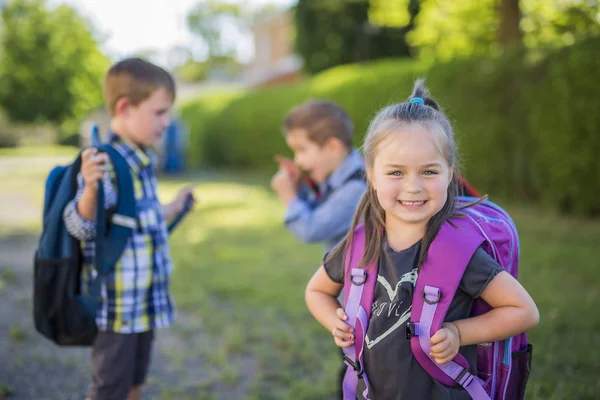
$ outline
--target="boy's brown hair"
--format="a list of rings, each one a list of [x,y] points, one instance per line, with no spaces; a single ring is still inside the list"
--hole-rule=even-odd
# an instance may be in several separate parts
[[[302,129],[306,131],[309,139],[321,146],[330,138],[334,137],[339,139],[349,150],[352,146],[353,125],[351,119],[344,109],[339,105],[331,101],[310,100],[296,107],[289,112],[284,121],[283,130],[286,135],[291,131],[297,129]]]
[[[118,62],[111,67],[105,77],[103,88],[104,100],[110,116],[114,117],[116,112],[115,109],[117,101],[123,97],[127,97],[132,105],[137,106],[151,96],[156,89],[163,88],[175,99],[175,83],[173,78],[167,71],[160,67],[140,58],[129,58]]]

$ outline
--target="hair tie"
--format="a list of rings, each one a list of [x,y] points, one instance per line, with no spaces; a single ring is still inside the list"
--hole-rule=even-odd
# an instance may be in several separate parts
[[[409,103],[419,103],[424,105],[425,103],[423,99],[419,97],[414,97],[409,100]]]

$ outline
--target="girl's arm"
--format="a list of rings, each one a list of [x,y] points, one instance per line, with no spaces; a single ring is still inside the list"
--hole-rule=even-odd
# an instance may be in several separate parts
[[[519,282],[506,271],[499,272],[479,296],[490,305],[493,309],[486,313],[478,316],[453,322],[459,332],[460,346],[464,346],[486,342],[501,340],[529,330],[538,325],[539,321],[539,312],[532,298]]]
[[[344,286],[331,280],[327,274],[323,266],[321,266],[312,277],[307,286],[305,294],[305,299],[309,310],[316,319],[320,323],[334,335],[336,344],[341,347],[347,347],[353,343],[352,328],[344,322],[347,318],[336,298]]]

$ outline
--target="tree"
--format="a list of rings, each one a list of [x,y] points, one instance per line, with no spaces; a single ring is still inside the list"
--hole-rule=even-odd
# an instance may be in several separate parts
[[[63,5],[53,10],[48,9],[44,0],[14,0],[6,5],[2,11],[3,34],[1,40],[2,57],[0,61],[0,105],[12,120],[25,122],[46,121],[61,123],[69,119],[82,117],[88,111],[102,104],[102,77],[109,64],[108,58],[102,54],[87,22],[70,7]]]
[[[305,69],[312,74],[337,65],[384,57],[401,57],[409,55],[409,48],[405,39],[406,33],[413,27],[412,23],[419,9],[417,0],[407,0],[299,0],[294,11],[297,31],[296,48],[304,60]]]
[[[233,55],[235,52],[235,44],[228,41],[223,38],[222,32],[224,25],[228,23],[239,28],[239,20],[243,13],[242,7],[239,4],[229,3],[217,0],[206,0],[197,4],[190,12],[187,17],[187,23],[191,32],[202,38],[207,48],[208,58],[212,58],[218,56]]]
[[[566,45],[587,36],[600,33],[600,5],[596,2],[588,2],[576,0],[466,0],[456,1],[434,0],[424,0],[421,5],[422,9],[416,21],[416,27],[408,36],[408,42],[424,58],[443,60],[476,54],[488,55],[497,53],[521,43],[530,48],[539,47],[556,47]]]
[[[522,38],[522,32],[520,28],[521,13],[520,11],[519,0],[500,0],[499,13],[500,22],[498,32],[498,41],[503,48],[508,48],[520,43]]]

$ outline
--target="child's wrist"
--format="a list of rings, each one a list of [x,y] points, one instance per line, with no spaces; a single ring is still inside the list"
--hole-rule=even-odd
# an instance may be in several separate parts
[[[86,186],[83,191],[80,201],[86,202],[95,202],[97,198],[98,194],[98,192],[97,187]]]
[[[447,324],[452,326],[456,336],[457,336],[458,340],[459,346],[462,346],[462,339],[459,327],[458,326],[458,325],[452,322],[450,322]]]
[[[97,195],[98,191],[98,186],[96,185],[90,185],[86,183],[85,187],[84,188],[82,196],[86,196],[86,195],[95,197]]]

